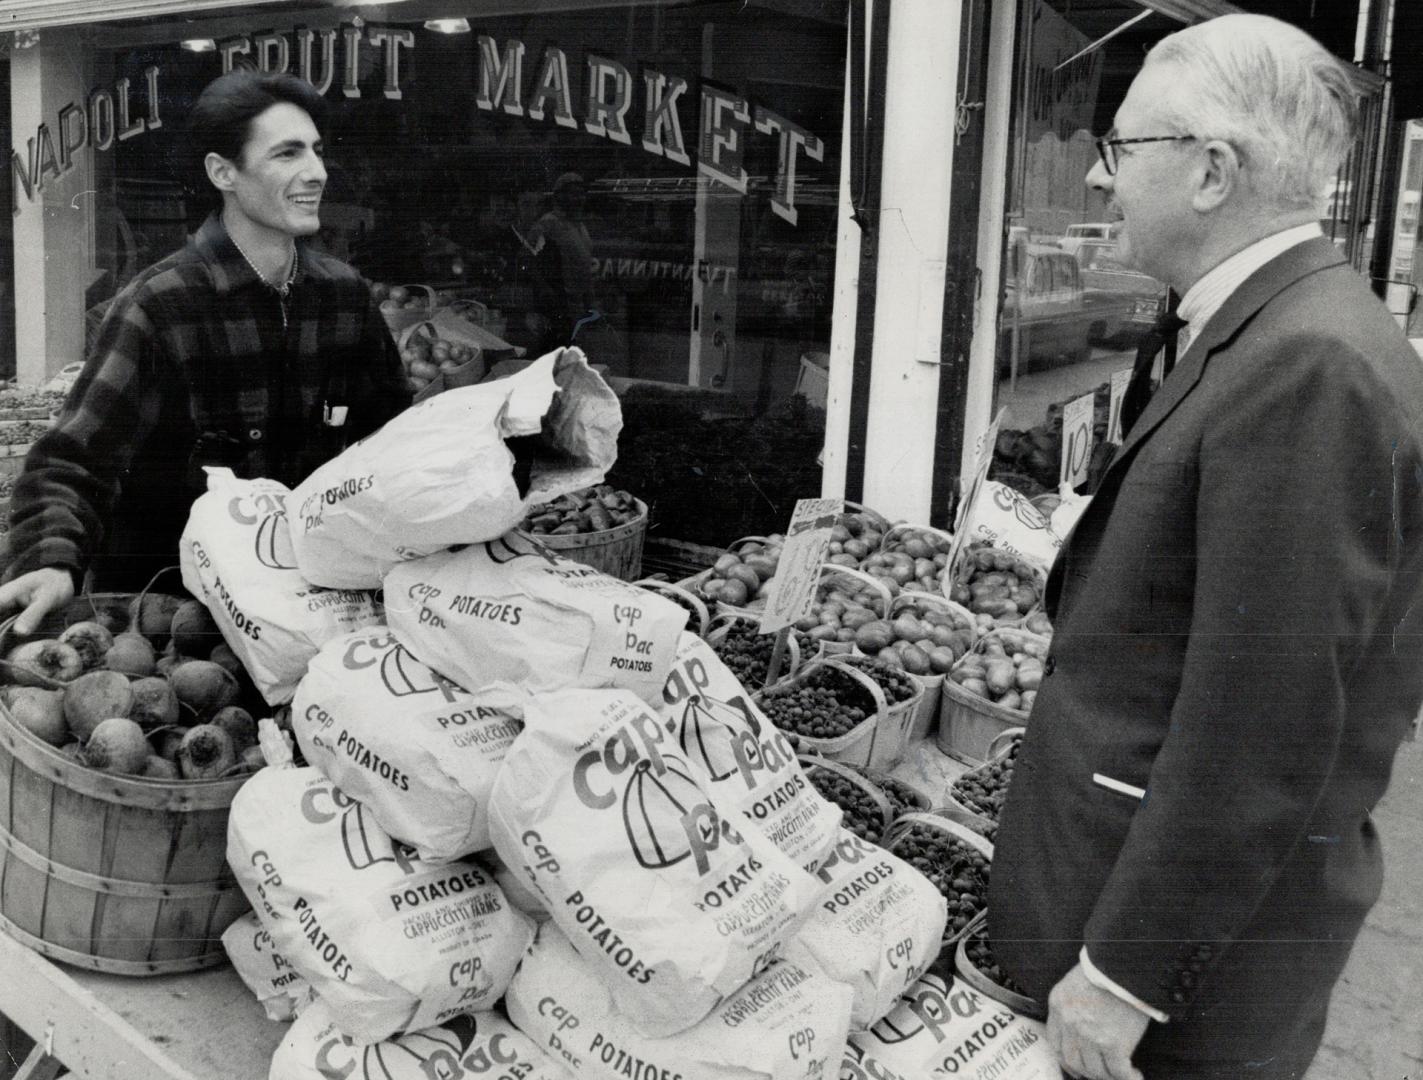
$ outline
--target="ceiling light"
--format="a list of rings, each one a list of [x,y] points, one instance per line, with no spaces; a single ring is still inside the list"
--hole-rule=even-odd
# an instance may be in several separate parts
[[[462,17],[456,18],[443,18],[431,19],[424,22],[424,28],[431,31],[447,34],[454,34],[469,33],[471,29],[468,20]]]
[[[216,51],[217,46],[214,39],[198,39],[187,39],[180,42],[180,47],[185,50],[197,53],[211,52]]]

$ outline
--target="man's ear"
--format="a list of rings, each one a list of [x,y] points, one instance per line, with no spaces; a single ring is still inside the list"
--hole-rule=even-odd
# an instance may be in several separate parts
[[[230,191],[234,188],[237,167],[232,161],[215,152],[209,152],[204,159],[204,169],[209,180],[219,191]]]
[[[1198,188],[1193,197],[1193,206],[1197,211],[1204,212],[1215,210],[1232,196],[1243,181],[1243,163],[1237,150],[1230,143],[1216,139],[1205,143],[1205,168]]]

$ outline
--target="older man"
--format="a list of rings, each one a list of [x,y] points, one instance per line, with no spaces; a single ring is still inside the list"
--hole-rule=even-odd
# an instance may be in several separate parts
[[[1309,36],[1270,18],[1239,15],[1212,20],[1167,37],[1150,52],[1087,179],[1121,215],[1120,247],[1132,264],[1184,293],[1178,314],[1189,323],[1177,366],[1129,432],[1052,573],[1048,593],[1058,631],[997,838],[989,926],[1004,969],[1049,1008],[1049,1035],[1070,1075],[1094,1078],[1298,1078],[1309,1065],[1321,1037],[1331,988],[1381,884],[1381,856],[1369,813],[1387,786],[1393,756],[1423,698],[1423,368],[1388,315],[1317,227],[1322,193],[1353,138],[1356,112],[1345,71]]]

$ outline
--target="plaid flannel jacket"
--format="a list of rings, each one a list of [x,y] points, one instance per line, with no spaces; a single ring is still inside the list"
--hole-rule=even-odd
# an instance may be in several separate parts
[[[8,579],[42,566],[68,569],[78,579],[92,566],[96,588],[135,588],[163,566],[176,565],[179,537],[192,501],[205,490],[204,465],[225,465],[244,477],[268,476],[290,486],[349,444],[370,433],[411,403],[397,351],[366,283],[354,269],[299,242],[297,274],[285,301],[256,275],[213,213],[181,249],[138,275],[114,300],[56,426],[35,443],[13,492]],[[325,407],[347,407],[344,425],[325,424]]]

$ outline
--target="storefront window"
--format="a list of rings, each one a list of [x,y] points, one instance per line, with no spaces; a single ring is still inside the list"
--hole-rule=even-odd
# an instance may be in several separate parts
[[[1069,403],[1093,395],[1091,450],[1065,455],[1087,475],[1077,489],[1090,491],[1110,454],[1112,379],[1123,389],[1141,339],[1167,301],[1164,284],[1123,264],[1118,257],[1114,223],[1101,194],[1086,188],[1085,176],[1098,159],[1094,138],[1111,130],[1116,112],[1149,47],[1184,24],[1132,0],[1114,0],[1086,5],[1065,0],[1021,0],[1005,229],[1004,291],[997,354],[997,403],[1004,411],[993,473],[1030,497],[1057,490],[1063,470],[1063,410]],[[1372,241],[1370,181],[1379,104],[1376,96],[1363,100],[1357,144],[1332,185],[1321,211],[1321,227],[1357,267],[1366,266]]]
[[[1068,402],[1096,392],[1095,458],[1105,458],[1111,375],[1131,368],[1137,344],[1165,300],[1163,284],[1123,264],[1118,255],[1115,222],[1100,194],[1087,188],[1084,177],[1098,159],[1093,137],[1106,133],[1148,46],[1182,24],[1126,0],[1088,6],[1044,0],[1027,0],[1020,22],[1018,72],[1010,148],[1011,179],[1005,223],[1004,295],[998,346],[998,405],[1004,409],[994,474],[1030,497],[1057,489],[1062,455],[1062,409]]]
[[[296,3],[94,28],[88,53],[93,82],[133,125],[160,107],[162,124],[105,146],[91,139],[93,271],[82,301],[92,328],[109,298],[139,270],[180,245],[212,205],[209,191],[185,175],[183,121],[194,96],[228,62],[290,68],[329,88],[328,180],[319,242],[372,280],[456,306],[529,356],[572,340],[603,368],[624,401],[626,425],[616,480],[652,504],[658,529],[666,536],[715,544],[784,526],[795,497],[819,490],[847,23],[845,0],[698,0],[660,3],[408,2],[372,8]],[[114,91],[126,79],[127,104]]]

